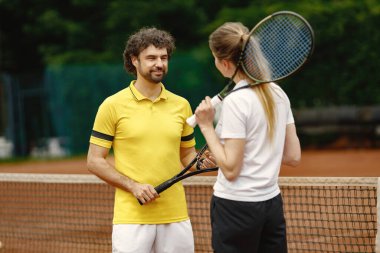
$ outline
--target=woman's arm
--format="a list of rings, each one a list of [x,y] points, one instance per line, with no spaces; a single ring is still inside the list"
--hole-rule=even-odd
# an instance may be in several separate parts
[[[215,132],[214,128],[201,128],[202,133],[204,136],[208,144],[210,150],[214,156],[217,164],[227,180],[232,181],[236,179],[239,176],[243,162],[245,143],[245,139],[226,139],[223,146],[220,141]]]
[[[245,143],[245,139],[226,139],[224,145],[222,145],[214,130],[213,122],[214,114],[215,114],[214,109],[211,104],[209,96],[206,99],[202,101],[195,111],[196,119],[201,131],[204,136],[206,140],[210,150],[215,158],[217,164],[220,168],[226,179],[232,181],[236,179],[240,173],[241,167],[243,162]]]
[[[299,140],[297,135],[296,130],[295,124],[288,124],[286,127],[286,132],[284,148],[282,162],[282,164],[290,166],[296,166],[300,163],[301,157],[301,149]]]

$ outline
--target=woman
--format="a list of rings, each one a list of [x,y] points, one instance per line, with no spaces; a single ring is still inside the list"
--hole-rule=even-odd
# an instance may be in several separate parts
[[[211,34],[209,38],[209,45],[215,60],[216,67],[223,76],[232,78],[236,84],[235,91],[224,99],[220,119],[214,131],[213,125],[214,113],[209,96],[204,99],[197,108],[195,113],[197,122],[220,168],[214,188],[214,192],[211,202],[212,244],[215,252],[230,253],[256,252],[263,253],[280,253],[287,252],[286,228],[278,179],[281,164],[296,166],[300,162],[301,152],[288,97],[282,89],[274,83],[267,83],[254,86],[250,88],[236,89],[253,82],[244,72],[240,66],[235,73],[243,43],[248,39],[249,30],[240,23],[225,23]]]

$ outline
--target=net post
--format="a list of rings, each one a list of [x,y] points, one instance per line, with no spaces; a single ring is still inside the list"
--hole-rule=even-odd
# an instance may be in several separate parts
[[[380,177],[378,178],[377,187],[377,228],[375,252],[378,253],[380,253]]]

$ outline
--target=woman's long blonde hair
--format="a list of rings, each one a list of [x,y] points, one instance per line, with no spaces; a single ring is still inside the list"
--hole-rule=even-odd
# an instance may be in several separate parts
[[[230,61],[236,65],[238,64],[243,46],[248,39],[249,29],[239,22],[227,22],[215,30],[209,37],[209,47],[217,59]],[[263,83],[252,87],[259,99],[263,107],[267,120],[268,136],[271,142],[274,138],[276,118],[275,109],[275,104],[269,83]],[[239,65],[237,74],[242,76],[246,79],[253,81],[245,73],[240,65]],[[254,52],[261,58],[259,62],[261,66],[265,66],[265,57],[259,52]],[[261,74],[268,75],[269,71]],[[268,70],[268,66],[262,68]]]

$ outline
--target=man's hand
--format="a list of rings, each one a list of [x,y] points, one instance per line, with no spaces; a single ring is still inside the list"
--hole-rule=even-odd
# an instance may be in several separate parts
[[[155,199],[159,197],[159,195],[156,191],[153,186],[149,184],[145,184],[135,183],[132,189],[132,193],[142,204],[146,204],[155,200]]]

